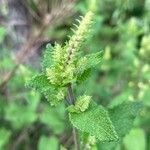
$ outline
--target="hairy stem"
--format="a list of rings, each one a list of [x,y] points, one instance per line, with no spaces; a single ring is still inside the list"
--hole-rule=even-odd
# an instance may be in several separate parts
[[[68,89],[68,96],[70,103],[74,105],[75,103],[75,101],[73,93],[71,84],[69,83],[67,87]]]
[[[77,131],[75,127],[73,127],[73,135],[75,147],[75,150],[80,150],[80,146],[78,138]],[[75,101],[72,88],[71,84],[68,84],[67,86],[68,92],[68,96],[70,103],[74,105]]]

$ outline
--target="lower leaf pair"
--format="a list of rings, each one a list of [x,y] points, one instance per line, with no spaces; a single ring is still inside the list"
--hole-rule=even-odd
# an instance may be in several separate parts
[[[123,136],[129,132],[132,127],[134,120],[137,115],[140,111],[142,107],[141,103],[139,102],[126,102],[119,105],[113,108],[110,108],[107,110],[103,107],[92,102],[87,110],[79,114],[77,113],[72,113],[72,111],[69,115],[70,120],[74,127],[75,127],[81,131],[82,132],[84,132],[94,136],[101,142],[107,142],[116,141],[123,137]]]

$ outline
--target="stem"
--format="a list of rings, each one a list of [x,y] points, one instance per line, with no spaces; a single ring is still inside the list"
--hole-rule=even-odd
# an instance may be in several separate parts
[[[75,101],[72,89],[70,82],[67,87],[68,89],[68,97],[71,104],[72,105],[73,104],[74,106],[75,102]]]
[[[70,101],[70,103],[74,105],[75,103],[75,101],[72,88],[71,84],[70,82],[67,86],[68,92],[68,97]],[[80,144],[79,144],[77,131],[75,127],[73,127],[73,137],[75,146],[75,150],[80,150]]]
[[[77,131],[75,127],[73,127],[73,137],[75,146],[75,150],[80,150],[80,147],[78,139]]]

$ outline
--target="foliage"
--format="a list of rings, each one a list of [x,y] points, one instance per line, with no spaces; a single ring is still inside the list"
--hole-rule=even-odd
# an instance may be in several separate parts
[[[130,135],[127,135],[124,139],[123,143],[126,148],[126,149],[131,150],[133,148],[133,144],[137,150],[139,149],[140,150],[144,150],[146,149],[146,145],[145,134],[142,129],[134,128],[136,129],[130,130],[132,131],[128,134]]]
[[[80,114],[76,114],[72,113],[70,115],[70,120],[71,122],[75,127],[83,132],[90,133],[88,134],[93,135],[97,138],[102,142],[110,141],[114,141],[117,140],[118,137],[116,132],[115,131],[110,119],[109,118],[108,114],[105,109],[101,106],[98,106],[94,104],[90,106],[88,110]]]
[[[134,118],[137,116],[141,109],[141,103],[139,102],[126,102],[119,105],[116,107],[109,109],[108,110],[110,117],[114,125],[117,132],[120,137],[124,137],[131,129],[133,124]]]
[[[91,33],[87,32],[90,30],[91,24],[94,14],[90,11],[83,17],[81,23],[79,20],[79,25],[76,31],[73,30],[74,34],[70,38],[68,43],[67,41],[64,47],[56,43],[54,47],[47,47],[43,62],[43,73],[34,77],[30,80],[27,85],[39,90],[40,92],[45,93],[48,99],[52,105],[56,105],[63,100],[66,96],[65,89],[72,84],[78,83],[76,79],[83,74],[86,70],[90,69],[96,65],[100,62],[101,53],[89,54],[84,57],[81,57],[81,51],[80,53],[81,46],[85,40],[86,35]],[[134,103],[122,104],[121,109],[119,105],[114,109],[110,110],[109,115],[103,107],[96,104],[91,103],[91,97],[86,95],[80,97],[74,102],[74,98],[71,94],[68,88],[68,94],[69,98],[68,100],[72,104],[67,108],[69,112],[69,118],[73,126],[81,131],[89,134],[96,137],[99,141],[104,142],[116,141],[118,139],[118,135],[123,136],[131,129],[134,119],[137,115],[141,106],[137,104],[134,105]],[[128,120],[130,122],[129,126],[125,126]],[[53,60],[49,63],[47,63],[50,58]],[[47,95],[51,95],[49,98]],[[126,114],[125,112],[129,112]]]
[[[0,131],[0,149],[3,150],[5,149],[6,145],[9,141],[9,138],[11,134],[10,131],[6,130],[5,128],[1,128]]]
[[[126,1],[122,0],[84,0],[76,2],[73,8],[74,15],[68,17],[57,24],[52,25],[46,29],[40,39],[51,41],[42,49],[42,55],[36,56],[36,60],[35,64],[38,64],[38,57],[42,59],[41,66],[36,67],[29,61],[20,65],[15,74],[4,89],[0,90],[0,149],[5,150],[13,149],[17,150],[36,149],[43,150],[50,149],[75,150],[72,134],[72,128],[75,127],[78,131],[78,138],[80,142],[81,150],[125,150],[139,149],[141,150],[150,149],[150,90],[150,49],[149,45],[150,41],[150,21],[149,0],[142,1],[130,0]],[[15,58],[14,46],[9,39],[10,26],[5,26],[6,22],[0,24],[0,84],[9,71],[15,67],[15,63],[13,58]],[[55,5],[62,4],[58,1],[39,1],[27,0],[26,5],[27,11],[32,13],[30,20],[29,26],[37,32],[43,21],[42,17],[51,12],[51,7],[55,10]],[[73,91],[75,102],[73,104],[70,100],[68,93],[68,87],[70,84]],[[78,22],[73,25],[72,33],[69,29],[76,18]],[[1,14],[6,15],[8,10],[5,6],[6,11]],[[39,48],[39,41],[34,46]],[[1,4],[0,9],[5,5]],[[17,31],[17,26],[13,29]],[[4,17],[0,15],[0,19]],[[85,17],[77,17],[81,15]],[[61,12],[62,16],[63,19],[63,12]],[[1,9],[1,12],[5,9]]]
[[[58,142],[57,138],[53,137],[49,138],[44,136],[41,136],[39,142],[38,146],[38,150],[44,150],[42,149],[47,150],[49,150],[52,146],[53,150],[57,150],[58,148]]]

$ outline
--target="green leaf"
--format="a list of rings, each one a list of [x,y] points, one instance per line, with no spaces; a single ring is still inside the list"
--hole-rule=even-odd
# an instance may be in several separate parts
[[[65,147],[61,145],[60,150],[67,150]]]
[[[40,74],[35,76],[30,80],[29,80],[27,84],[26,83],[27,87],[31,87],[37,90],[41,93],[44,94],[44,95],[51,104],[51,105],[55,105],[55,106],[60,103],[63,99],[64,101],[65,92],[66,92],[65,88],[61,87],[63,88],[54,87],[53,84],[52,86],[46,76],[44,74]]]
[[[41,65],[42,65],[42,70],[45,71],[47,67],[48,69],[52,64],[52,52],[53,46],[52,48],[51,44],[47,44],[46,49],[44,52],[44,53]]]
[[[48,128],[52,129],[52,130],[55,134],[59,134],[63,132],[65,127],[65,119],[64,121],[65,115],[65,107],[62,103],[61,105],[58,105],[56,109],[56,107],[53,107],[48,105],[44,105],[43,107],[43,111],[39,114],[39,118],[41,122],[45,124]]]
[[[90,133],[88,134],[93,135],[101,141],[114,141],[118,139],[117,134],[113,126],[106,110],[101,106],[99,106],[94,103],[90,105],[89,109],[84,112],[79,114],[71,113],[69,115],[70,120],[74,127],[75,127],[83,132]]]
[[[35,91],[31,90],[30,92],[24,94],[24,96],[28,104],[28,105],[31,109],[36,111],[37,108],[39,104],[40,100],[41,96],[40,98],[40,93],[39,93]]]
[[[132,149],[139,150],[146,150],[146,139],[145,132],[141,129],[137,129],[139,128],[131,130],[131,132],[124,138],[123,143],[126,150],[134,150]]]
[[[96,66],[102,59],[102,52],[96,52],[98,53],[89,54],[82,58],[81,58],[77,64],[77,73],[82,74],[84,71]]]
[[[10,131],[6,130],[5,128],[1,128],[0,131],[0,150],[4,150],[6,145],[9,141],[10,135],[11,135]]]
[[[109,115],[111,119],[111,121],[112,121],[119,136],[120,137],[122,137],[130,131],[133,125],[134,120],[139,113],[142,107],[142,106],[141,102],[125,102],[119,105],[114,107],[115,108],[108,109]]]
[[[87,58],[87,68],[95,67],[95,66],[101,62],[102,58],[102,53],[103,55],[102,51],[95,53],[86,55],[85,57]]]
[[[79,97],[78,97],[75,103],[75,105],[70,105],[68,108],[69,111],[73,113],[74,112],[79,113],[84,112],[87,108],[88,110],[89,105],[91,101],[91,96],[84,95]]]
[[[50,137],[50,138],[45,136],[41,136],[39,140],[38,146],[38,150],[50,150],[50,149],[54,150],[58,150],[59,143],[57,138],[55,137]]]
[[[98,150],[121,150],[120,143],[118,142],[108,142],[102,143],[104,142],[100,142],[98,143],[97,144]]]
[[[45,75],[44,74],[40,74],[38,75],[37,75],[33,77],[32,78],[32,79],[27,82],[26,85],[28,87],[34,88],[35,89],[41,92],[47,89],[50,89],[48,88],[52,85],[49,83],[49,81]]]
[[[150,87],[148,88],[146,88],[140,91],[140,92],[142,96],[139,98],[142,99],[144,105],[148,107],[150,107],[150,99],[149,101],[150,95]]]
[[[79,60],[77,64],[77,70],[76,68],[77,76],[77,81],[80,82],[86,80],[89,76],[91,72],[91,68],[95,67],[102,59],[102,52],[96,52],[98,53],[90,54],[89,54]]]
[[[87,134],[87,136],[85,132],[84,135],[82,132],[83,135],[81,136],[85,136],[81,138],[83,138],[81,143],[82,145],[81,146],[82,148],[81,149],[95,150],[97,150],[96,141],[96,140],[95,136],[91,136]]]
[[[77,82],[80,83],[84,81],[89,77],[91,73],[91,69],[89,69],[85,70],[81,75],[80,73],[77,77]]]
[[[18,129],[28,126],[35,121],[36,121],[37,117],[36,113],[33,109],[32,111],[32,108],[29,106],[20,105],[13,103],[8,106],[7,107],[5,110],[5,119],[8,121],[10,121],[14,129]]]

